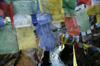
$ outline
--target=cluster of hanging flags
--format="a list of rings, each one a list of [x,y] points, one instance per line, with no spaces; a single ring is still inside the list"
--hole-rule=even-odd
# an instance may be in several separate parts
[[[80,33],[81,32],[84,36],[86,31],[90,32],[90,25],[88,17],[92,15],[96,14],[97,18],[97,22],[99,25],[100,21],[100,8],[99,10],[100,5],[100,1],[98,0],[77,0],[79,1],[73,0],[0,0],[0,54],[13,53],[18,52],[19,50],[31,48],[38,48],[36,44],[35,33],[32,31],[35,29],[40,41],[39,46],[45,50],[45,51],[49,51],[54,50],[56,41],[52,32],[51,31],[49,23],[51,22],[55,23],[60,22],[65,22],[65,25],[67,29],[66,39],[63,43],[63,38],[61,38],[62,42],[61,43],[63,48],[63,44],[66,44],[67,38],[73,37],[79,35]],[[6,23],[8,24],[4,25],[4,11],[10,16],[11,22],[12,23]],[[90,5],[88,6],[90,7],[86,8],[80,4],[84,4],[86,5]],[[74,9],[78,7],[82,7],[80,8],[82,9]],[[74,54],[76,53],[74,52],[73,52]],[[73,51],[75,51],[74,49]],[[73,59],[75,60],[75,58]],[[73,62],[75,63],[77,62]],[[77,66],[77,64],[75,65]]]

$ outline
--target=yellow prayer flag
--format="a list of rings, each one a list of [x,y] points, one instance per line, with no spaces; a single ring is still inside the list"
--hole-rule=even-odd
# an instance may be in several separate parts
[[[63,34],[61,34],[61,41],[63,44]]]
[[[48,0],[48,4],[50,12],[50,14],[59,14],[64,13],[64,11],[62,7],[62,0]]]
[[[52,15],[54,14],[51,15],[53,19],[53,23],[58,22],[64,22],[64,14],[60,14],[54,15],[56,14]]]
[[[98,14],[96,15],[97,21],[97,23],[100,23],[100,14]]]
[[[50,13],[53,19],[53,22],[64,22],[64,11],[62,7],[62,0],[39,0],[40,11],[43,13]]]
[[[69,38],[65,38],[63,41],[63,34],[61,34],[61,49],[62,49],[64,44],[66,44],[66,43],[68,39]]]
[[[84,45],[84,49],[88,49],[89,47],[90,46],[86,44],[82,44]]]
[[[89,16],[96,14],[94,13],[96,13],[95,6],[91,6],[93,7],[89,7],[85,9],[88,17]]]
[[[19,47],[20,50],[25,49],[33,48],[37,48],[35,37],[34,33],[32,27],[33,29],[32,25],[31,27],[26,27],[20,28],[16,28],[17,36],[18,43]]]
[[[99,14],[100,14],[100,4],[99,4],[95,6],[96,13]]]
[[[48,4],[47,0],[38,0],[39,2],[40,11],[43,13],[50,13]]]
[[[97,23],[100,23],[100,4],[99,4],[95,6],[96,13]]]
[[[77,64],[75,52],[74,45],[73,46],[73,66],[77,66]]]
[[[67,38],[65,38],[64,43],[65,45],[68,39],[69,38]]]
[[[63,47],[63,34],[61,34],[61,50]]]
[[[61,44],[61,49],[62,49],[64,44]]]
[[[60,0],[48,0],[51,1],[62,1]]]
[[[64,13],[64,11],[62,7],[62,0],[39,0],[40,11],[43,13],[58,14],[63,13]]]

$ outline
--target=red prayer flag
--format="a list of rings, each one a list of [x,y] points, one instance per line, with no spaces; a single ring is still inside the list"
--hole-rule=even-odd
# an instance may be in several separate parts
[[[3,11],[4,10],[0,9],[0,16],[3,16]]]
[[[41,62],[35,50],[35,53],[33,55],[34,60],[38,62],[38,63],[42,63]]]
[[[65,23],[67,30],[67,31],[69,35],[69,37],[73,37],[74,36],[79,35],[80,31],[79,33],[79,29],[76,18],[74,17],[65,17]]]
[[[78,0],[78,1],[77,5],[82,4],[91,5],[91,0]]]
[[[79,44],[80,43],[76,41],[74,45],[75,51],[77,50]]]
[[[0,1],[0,8],[6,12],[10,17],[12,26],[13,26],[13,14],[14,16],[13,12],[13,8],[11,4],[8,4],[3,1]]]

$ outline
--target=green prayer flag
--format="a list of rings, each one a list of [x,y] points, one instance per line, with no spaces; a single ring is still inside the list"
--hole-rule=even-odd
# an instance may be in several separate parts
[[[90,25],[88,17],[87,17],[85,9],[83,9],[81,10],[76,12],[76,17],[78,22],[79,28],[81,32],[88,31],[86,30],[90,29]]]
[[[11,2],[18,1],[38,1],[36,0],[3,0],[7,3],[10,4]]]
[[[83,43],[79,42],[79,47],[83,48],[81,47],[83,47]]]
[[[64,9],[65,14],[72,13],[74,12],[76,5],[77,1],[75,0],[62,0],[63,6],[62,6]]]
[[[14,14],[30,14],[28,15],[32,14],[36,14],[37,10],[37,1],[33,0],[35,1],[13,1],[12,5],[13,3],[13,10]]]
[[[11,53],[15,53],[19,51],[18,48],[17,40],[16,36],[12,30],[11,24],[6,25],[4,26],[6,27],[0,28],[0,54],[6,54]]]

